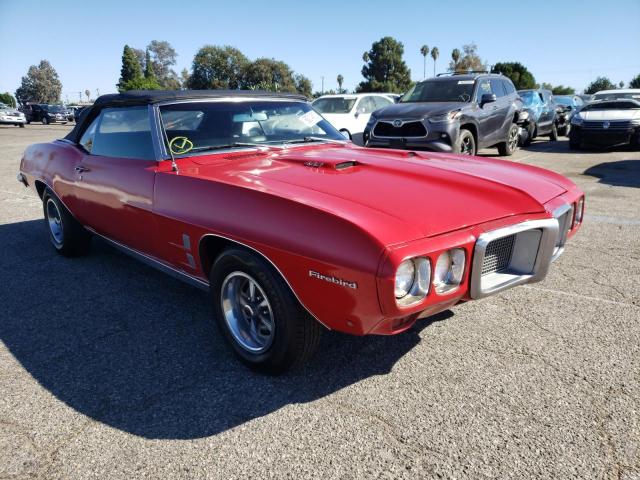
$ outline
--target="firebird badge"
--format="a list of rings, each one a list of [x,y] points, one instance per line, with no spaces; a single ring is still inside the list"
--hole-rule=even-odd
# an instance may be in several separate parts
[[[403,120],[397,119],[392,122],[393,126],[397,128],[401,127],[403,123],[402,121]]]
[[[328,276],[312,270],[309,270],[309,276],[311,277],[341,286],[353,289],[357,289],[357,283],[332,276]]]
[[[604,121],[603,123],[603,127],[604,129],[608,129],[610,126],[610,122],[608,121]]]

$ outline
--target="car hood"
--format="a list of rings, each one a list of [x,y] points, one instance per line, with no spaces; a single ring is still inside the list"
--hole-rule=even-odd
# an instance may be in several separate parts
[[[374,116],[379,119],[395,119],[418,118],[422,118],[440,115],[466,107],[470,103],[462,102],[416,102],[414,103],[405,103],[393,104],[376,111]]]
[[[606,110],[589,110],[580,112],[580,116],[585,120],[592,120],[596,121],[601,120],[629,120],[640,119],[640,109],[608,109]]]
[[[218,155],[191,157],[197,168],[183,173],[256,189],[334,213],[371,231],[388,244],[436,235],[508,216],[545,211],[543,204],[570,189],[570,182],[557,174],[538,168],[500,160],[421,152],[361,148],[349,145],[326,145],[295,147],[286,150],[229,155],[223,162]]]
[[[23,114],[19,110],[11,108],[2,108],[4,109],[0,109],[0,114],[6,115],[9,114]]]

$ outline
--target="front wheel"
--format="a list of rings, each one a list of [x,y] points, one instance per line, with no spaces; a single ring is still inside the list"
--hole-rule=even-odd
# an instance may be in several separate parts
[[[216,321],[238,358],[252,369],[271,374],[278,374],[303,363],[313,354],[319,342],[322,326],[304,310],[280,275],[273,267],[257,254],[241,249],[231,248],[222,253],[215,262],[210,273],[210,290]]]
[[[517,124],[512,124],[508,132],[507,141],[502,143],[498,144],[498,151],[501,156],[511,156],[517,150],[518,142],[518,128],[519,128]]]
[[[455,146],[455,152],[464,155],[475,155],[477,151],[476,150],[476,146],[475,139],[473,135],[469,130],[465,129],[461,129],[460,132],[457,143]]]
[[[550,141],[557,141],[558,139],[558,132],[557,125],[554,123],[553,122],[551,133],[550,131],[549,137]]]
[[[23,123],[19,124],[18,123],[19,128],[25,128],[25,124]]]
[[[68,257],[80,256],[87,253],[90,245],[90,235],[77,221],[51,191],[46,190],[43,196],[43,206],[45,222],[49,235],[50,240],[55,249],[62,255]]]
[[[42,122],[43,125],[48,125],[50,122],[48,118],[49,117],[43,117]]]

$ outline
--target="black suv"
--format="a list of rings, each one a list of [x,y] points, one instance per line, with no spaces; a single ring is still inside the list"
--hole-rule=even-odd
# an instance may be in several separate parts
[[[41,122],[44,124],[48,124],[57,122],[66,123],[69,121],[67,112],[65,108],[59,105],[37,104],[26,104],[19,109],[26,115],[27,123],[36,122]]]
[[[501,155],[510,155],[518,148],[521,116],[524,107],[511,80],[503,75],[477,72],[461,74],[441,74],[436,77],[418,83],[402,97],[399,103],[378,110],[373,113],[364,131],[365,146],[438,151],[475,155],[480,148],[497,147]]]

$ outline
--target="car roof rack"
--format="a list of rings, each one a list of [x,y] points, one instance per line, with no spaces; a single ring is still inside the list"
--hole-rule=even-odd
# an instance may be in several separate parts
[[[446,72],[438,73],[435,77],[446,76],[462,75],[477,74],[489,74],[490,72],[486,70],[473,70],[469,71]]]

